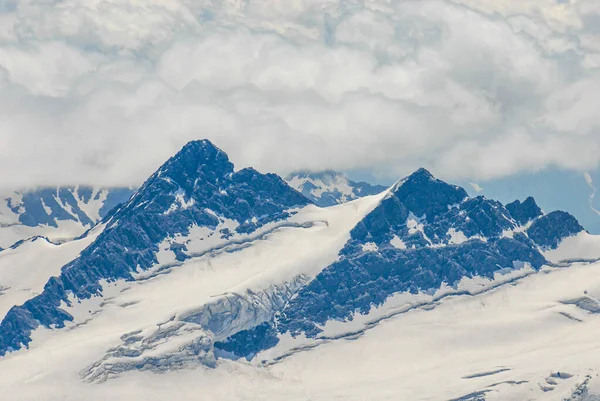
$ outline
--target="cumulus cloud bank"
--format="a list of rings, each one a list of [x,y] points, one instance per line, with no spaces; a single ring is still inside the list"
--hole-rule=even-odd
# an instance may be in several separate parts
[[[446,178],[488,179],[523,171],[555,167],[582,170],[598,168],[600,160],[600,116],[596,104],[600,90],[600,3],[596,0],[457,0],[453,1],[313,0],[10,0],[0,4],[0,171],[0,186],[94,183],[105,185],[136,185],[188,140],[208,138],[227,151],[239,167],[251,165],[261,170],[283,173],[298,169],[366,169],[392,178],[423,164]]]

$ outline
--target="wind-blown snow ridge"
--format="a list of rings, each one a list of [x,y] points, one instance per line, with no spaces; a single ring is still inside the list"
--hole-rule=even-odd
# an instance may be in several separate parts
[[[199,251],[187,252],[184,259],[201,257],[207,255],[213,257],[225,252],[234,252],[244,248],[259,240],[263,240],[270,235],[281,229],[288,228],[301,228],[308,229],[320,224],[329,224],[324,220],[322,221],[308,221],[300,223],[289,221],[274,222],[266,225],[249,234],[243,234],[231,237],[222,238],[218,245],[207,247]],[[171,268],[183,265],[184,261],[169,260],[167,263],[160,263],[141,273],[134,273],[133,277],[138,281],[150,279],[160,274],[167,274]],[[195,239],[191,236],[177,238],[176,240],[188,242],[188,244]],[[173,239],[167,239],[166,242],[172,244]]]

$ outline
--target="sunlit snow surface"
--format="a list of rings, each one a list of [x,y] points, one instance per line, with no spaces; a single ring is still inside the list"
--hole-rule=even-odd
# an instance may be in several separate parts
[[[64,265],[78,256],[79,252],[95,240],[102,230],[103,226],[98,224],[85,238],[58,245],[50,242],[46,238],[38,237],[27,240],[14,249],[6,249],[0,253],[0,320],[4,318],[9,309],[14,305],[19,305],[41,292],[50,277],[58,275]]]
[[[449,400],[453,399],[474,400],[484,396],[489,400],[571,400],[575,391],[600,393],[596,371],[600,372],[600,262],[578,262],[566,267],[546,267],[537,272],[525,265],[497,273],[493,279],[473,278],[428,294],[396,294],[379,307],[348,322],[328,322],[317,339],[283,337],[278,345],[246,361],[211,356],[210,342],[268,317],[272,307],[337,259],[339,251],[349,239],[349,232],[380,200],[384,194],[325,209],[308,205],[288,220],[286,226],[268,226],[250,238],[233,238],[230,245],[208,241],[210,247],[193,249],[201,255],[178,264],[165,249],[158,260],[165,269],[152,269],[135,281],[103,283],[103,296],[62,307],[76,318],[61,330],[37,329],[30,348],[11,353],[0,360],[0,394],[21,400],[243,400],[266,399],[289,400]],[[18,258],[22,269],[55,276],[63,259],[73,258],[93,238],[57,246],[37,242],[0,253],[0,268],[7,269],[9,258]],[[600,248],[587,246],[598,240],[582,235],[566,239],[553,254],[546,255],[551,261],[571,259],[586,249],[585,259],[600,258]],[[216,325],[205,317],[234,310],[238,312]],[[30,291],[41,291],[37,278]],[[207,351],[189,353],[190,346]],[[14,295],[7,291],[0,299]],[[56,260],[56,266],[44,262]]]

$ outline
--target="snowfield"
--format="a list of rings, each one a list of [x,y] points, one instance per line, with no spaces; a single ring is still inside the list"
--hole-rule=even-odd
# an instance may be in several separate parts
[[[596,235],[591,235],[585,231],[578,234],[564,239],[557,249],[545,251],[544,255],[549,261],[557,263],[561,262],[578,261],[592,261],[599,260],[600,256],[600,236]]]
[[[13,305],[19,305],[41,292],[50,277],[58,275],[64,265],[78,256],[79,252],[95,240],[102,230],[102,225],[98,225],[87,234],[84,238],[60,244],[55,244],[42,237],[35,237],[25,241],[17,247],[4,250],[0,254],[0,319],[2,319]]]
[[[415,309],[388,320],[354,338],[325,343],[316,348],[294,354],[278,363],[264,367],[245,362],[219,359],[215,369],[198,366],[193,369],[177,370],[159,374],[149,371],[133,371],[102,383],[87,383],[81,380],[80,370],[101,356],[104,350],[119,340],[115,332],[125,331],[141,322],[132,309],[118,326],[110,324],[110,308],[89,323],[61,335],[40,330],[32,349],[9,355],[0,365],[0,389],[3,394],[18,394],[22,400],[39,400],[42,393],[45,400],[126,400],[202,399],[236,400],[269,398],[287,400],[323,399],[382,400],[388,399],[449,400],[484,391],[488,400],[565,400],[589,377],[596,380],[600,362],[600,341],[596,334],[600,328],[598,315],[564,302],[586,296],[600,295],[600,263],[574,265],[567,269],[549,269],[476,296],[461,296],[445,298],[432,308]]]
[[[227,359],[225,355],[212,356],[211,342],[268,318],[274,304],[284,302],[296,289],[338,258],[338,253],[348,239],[350,230],[385,197],[385,193],[329,208],[307,206],[289,219],[287,226],[264,227],[262,235],[229,248],[216,244],[213,248],[166,271],[158,270],[135,281],[103,283],[103,296],[62,307],[76,318],[62,330],[36,329],[30,349],[12,352],[0,360],[0,393],[19,400],[251,400],[258,399],[297,400],[477,400],[484,396],[486,400],[588,400],[599,385],[600,357],[600,262],[575,262],[566,267],[545,267],[537,272],[526,265],[498,273],[493,280],[478,278],[462,280],[455,288],[447,287],[429,294],[396,294],[380,307],[349,322],[329,321],[319,339],[282,338],[279,344],[248,361]],[[98,233],[93,233],[85,239],[57,246],[40,239],[0,253],[0,268],[4,274],[13,265],[31,273],[32,281],[11,281],[1,297],[3,312],[9,303],[18,303],[37,290],[50,275],[57,274],[61,264],[74,257]],[[566,239],[553,254],[556,260],[570,259],[585,247],[585,259],[600,259],[600,247],[588,247],[597,239],[583,234]],[[223,316],[218,326],[211,326],[210,316]],[[190,357],[189,348],[195,346],[196,356]],[[163,262],[173,262],[166,253]]]

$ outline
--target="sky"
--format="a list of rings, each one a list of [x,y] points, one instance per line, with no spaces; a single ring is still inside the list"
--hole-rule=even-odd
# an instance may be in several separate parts
[[[557,210],[566,211],[575,216],[583,227],[590,233],[600,235],[600,170],[581,172],[574,170],[551,168],[535,171],[524,171],[483,181],[474,182],[467,179],[450,179],[450,183],[463,187],[471,197],[482,196],[500,201],[505,204],[518,200],[522,201],[531,195],[545,214]],[[348,177],[356,181],[364,181],[372,183],[378,183],[391,186],[396,180],[391,177],[387,179],[375,176],[371,172],[364,170],[351,170],[345,172]],[[412,173],[407,170],[406,175]],[[439,176],[436,171],[432,173]]]
[[[423,165],[446,180],[482,183],[555,170],[578,176],[600,170],[600,114],[596,108],[600,89],[600,2],[596,0],[417,0],[6,0],[0,3],[0,172],[0,187],[81,184],[112,186],[137,185],[189,140],[208,138],[228,153],[238,168],[248,166],[283,174],[300,169],[361,171],[388,182]]]
[[[580,173],[572,170],[549,169],[532,173],[520,173],[488,181],[484,183],[461,183],[468,191],[470,196],[483,195],[492,199],[496,199],[506,204],[516,199],[523,200],[529,196],[533,196],[543,211],[547,213],[556,210],[562,210],[573,214],[587,231],[593,234],[600,234],[600,171]]]

